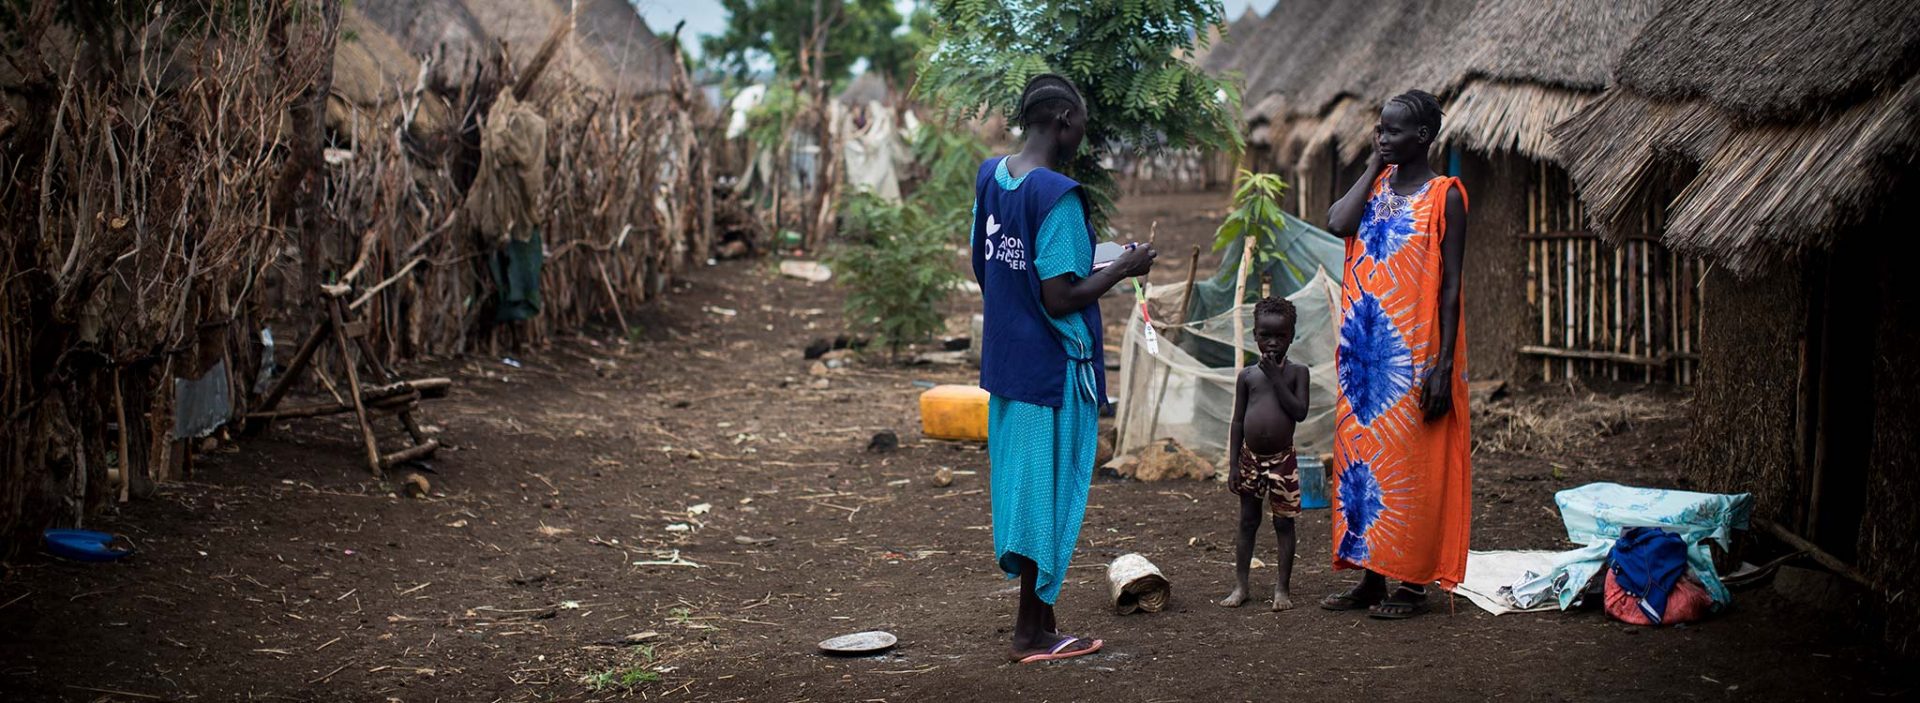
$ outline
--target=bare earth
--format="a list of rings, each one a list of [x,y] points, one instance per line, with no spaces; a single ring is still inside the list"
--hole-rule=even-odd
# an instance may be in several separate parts
[[[121,563],[82,565],[24,553],[0,578],[0,700],[530,701],[535,700],[837,701],[1010,700],[1046,701],[1427,700],[1847,700],[1911,695],[1912,678],[1872,647],[1765,587],[1739,593],[1732,610],[1702,625],[1663,629],[1625,627],[1594,611],[1495,616],[1441,597],[1425,617],[1390,623],[1309,607],[1273,614],[1261,602],[1232,611],[1208,604],[1229,591],[1234,500],[1219,484],[1096,481],[1075,567],[1059,606],[1064,630],[1108,641],[1102,654],[1050,665],[1016,666],[1004,662],[1014,597],[992,563],[985,454],[979,447],[921,438],[914,381],[972,382],[968,366],[892,366],[879,354],[832,372],[818,390],[799,351],[810,339],[842,333],[837,289],[776,277],[767,262],[735,262],[693,273],[680,291],[639,315],[639,342],[575,338],[527,354],[520,369],[486,357],[409,369],[457,376],[455,394],[428,407],[429,418],[457,448],[435,460],[431,497],[408,500],[364,474],[353,432],[339,420],[297,421],[206,459],[198,474],[89,525],[130,535],[141,553]],[[1477,548],[1563,548],[1552,492],[1597,480],[1672,486],[1685,430],[1678,408],[1665,421],[1633,423],[1563,452],[1485,451],[1475,459]],[[1119,222],[1139,237],[1158,220],[1162,282],[1184,279],[1188,244],[1209,241],[1224,195],[1135,196]],[[1128,551],[1148,555],[1174,582],[1175,606],[1160,614],[1117,617],[1107,612],[1103,564]],[[1303,517],[1296,597],[1308,602],[1347,583],[1328,568],[1327,514]],[[869,628],[893,631],[901,644],[883,656],[835,660],[815,653],[816,641]],[[898,452],[867,453],[871,434],[899,432]],[[961,472],[949,488],[930,483],[939,466]],[[1270,593],[1271,566],[1255,570],[1256,594]],[[1535,389],[1573,406],[1588,400],[1559,389]],[[1684,397],[1655,395],[1642,405],[1679,407]],[[595,645],[638,632],[641,646]]]

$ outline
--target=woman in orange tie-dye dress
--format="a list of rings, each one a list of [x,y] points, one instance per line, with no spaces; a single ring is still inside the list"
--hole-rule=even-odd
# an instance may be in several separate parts
[[[1358,586],[1321,600],[1331,610],[1367,610],[1374,618],[1408,618],[1423,610],[1428,583],[1450,590],[1464,578],[1471,515],[1469,417],[1460,281],[1467,224],[1467,196],[1458,179],[1437,175],[1429,165],[1428,150],[1440,127],[1441,110],[1432,95],[1416,90],[1390,100],[1381,113],[1369,170],[1329,212],[1330,229],[1347,240],[1343,279],[1342,320],[1336,367],[1338,389],[1332,509],[1334,567],[1366,570]],[[1402,584],[1390,592],[1386,586],[1389,576]]]

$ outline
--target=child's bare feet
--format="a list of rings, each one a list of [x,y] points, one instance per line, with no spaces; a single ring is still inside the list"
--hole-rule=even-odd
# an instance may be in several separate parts
[[[1247,593],[1247,588],[1244,586],[1237,586],[1229,595],[1217,602],[1219,606],[1232,608],[1241,606],[1248,600]]]
[[[1279,612],[1293,609],[1295,606],[1287,589],[1283,588],[1276,588],[1273,598],[1272,607],[1272,611]]]

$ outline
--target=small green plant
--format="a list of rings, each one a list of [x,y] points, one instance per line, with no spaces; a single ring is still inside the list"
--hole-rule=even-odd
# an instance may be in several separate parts
[[[584,685],[597,692],[613,689],[631,689],[643,684],[657,683],[662,680],[662,675],[650,668],[655,660],[654,648],[650,645],[635,648],[639,663],[613,667],[603,671],[583,676],[580,681]]]
[[[676,625],[684,626],[691,622],[691,609],[683,607],[671,608],[669,614],[669,622]]]
[[[901,203],[892,203],[871,194],[853,194],[842,204],[842,232],[848,242],[829,259],[839,281],[848,288],[845,312],[854,327],[872,332],[896,357],[903,346],[929,337],[945,325],[940,306],[962,278],[953,250],[970,238],[973,172],[987,155],[987,148],[969,133],[929,122],[921,128],[912,145],[915,161],[928,167],[928,178]]]
[[[1298,277],[1304,278],[1299,270],[1285,255],[1278,245],[1279,237],[1285,226],[1285,216],[1279,203],[1288,186],[1278,175],[1267,173],[1256,173],[1243,169],[1237,172],[1233,210],[1217,230],[1212,250],[1219,251],[1233,244],[1244,235],[1252,237],[1255,244],[1256,259],[1252,262],[1262,267],[1277,260],[1287,265],[1289,270]]]
[[[894,204],[865,193],[850,196],[843,210],[848,233],[856,240],[835,253],[830,263],[848,290],[845,310],[853,326],[871,331],[896,357],[902,346],[928,337],[944,325],[939,305],[961,278],[954,264],[952,236],[934,223],[925,211],[908,203]],[[945,227],[964,227],[949,222]]]

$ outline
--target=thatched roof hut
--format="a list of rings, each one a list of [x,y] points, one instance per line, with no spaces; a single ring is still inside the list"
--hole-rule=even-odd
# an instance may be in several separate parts
[[[408,53],[433,61],[433,80],[442,90],[463,84],[498,51],[496,41],[504,45],[515,70],[525,67],[558,21],[577,5],[573,39],[562,46],[547,69],[543,82],[559,77],[591,90],[634,96],[649,96],[672,90],[678,53],[651,30],[630,3],[623,0],[465,0],[360,0],[354,6],[366,19],[391,35]]]
[[[1550,128],[1567,118],[1606,88],[1613,63],[1654,12],[1655,0],[1585,0],[1546,3],[1529,0],[1481,0],[1451,49],[1460,56],[1455,75],[1435,91],[1451,94],[1440,140],[1483,152],[1511,150],[1534,159],[1552,159]]]
[[[1694,400],[1687,474],[1708,490],[1753,492],[1756,517],[1772,521],[1774,534],[1824,550],[1840,572],[1869,585],[1885,614],[1885,635],[1911,652],[1920,626],[1920,605],[1897,596],[1920,582],[1920,385],[1920,297],[1905,266],[1920,249],[1900,207],[1920,191],[1913,164],[1920,159],[1920,14],[1902,0],[1789,1],[1669,0],[1618,56],[1607,91],[1553,130],[1559,156],[1573,174],[1591,226],[1617,241],[1649,217],[1665,217],[1664,242],[1713,264],[1702,284],[1708,316],[1702,336],[1702,376]]]
[[[342,16],[341,33],[335,53],[331,89],[328,102],[327,123],[329,130],[353,140],[361,130],[380,131],[391,126],[404,110],[404,98],[418,85],[420,64],[396,39],[356,9],[350,7]],[[414,117],[415,129],[423,134],[444,128],[448,118],[445,105],[438,100],[422,99]]]
[[[656,35],[628,0],[580,0],[577,27],[580,42],[591,48],[601,62],[608,87],[630,97],[640,97],[672,90],[678,57],[676,49]],[[565,0],[554,0],[557,5],[563,5]]]
[[[854,78],[836,99],[844,105],[864,105],[870,102],[890,103],[892,91],[885,77],[878,72],[869,70]]]
[[[488,53],[485,30],[462,0],[357,0],[353,5],[354,12],[383,30],[411,55],[432,61],[432,78],[439,87],[459,85],[475,68],[483,63]]]
[[[1615,87],[1554,131],[1563,157],[1572,168],[1594,227],[1614,234],[1650,205],[1648,187],[1664,169],[1696,167],[1699,172],[1672,203],[1665,241],[1680,251],[1711,257],[1744,271],[1797,252],[1830,247],[1838,233],[1868,221],[1907,176],[1920,150],[1920,15],[1900,0],[1855,0],[1823,3],[1702,1],[1668,3],[1618,59]]]
[[[1366,134],[1385,98],[1417,87],[1451,99],[1443,139],[1480,151],[1514,150],[1533,159],[1550,156],[1550,129],[1606,87],[1611,64],[1652,14],[1655,0],[1535,2],[1524,0],[1442,0],[1418,3],[1363,1],[1349,2],[1284,2],[1255,23],[1243,18],[1205,65],[1212,71],[1239,71],[1245,78],[1245,113],[1249,128],[1270,122],[1269,137],[1286,163],[1329,143],[1340,144],[1339,159],[1348,162],[1366,153]]]

